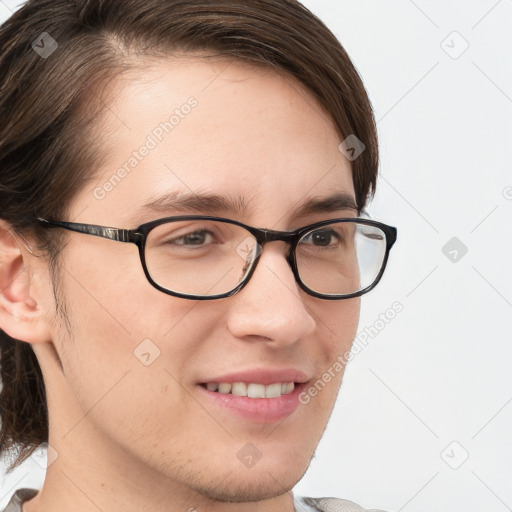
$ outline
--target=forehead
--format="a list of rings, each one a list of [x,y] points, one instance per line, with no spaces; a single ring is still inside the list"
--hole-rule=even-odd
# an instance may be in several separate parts
[[[188,57],[156,61],[118,81],[98,123],[99,150],[106,153],[105,165],[98,169],[93,185],[78,196],[75,212],[86,211],[80,220],[90,222],[132,222],[148,220],[146,216],[137,220],[132,212],[168,193],[211,194],[242,198],[245,215],[254,217],[268,214],[285,216],[298,208],[297,204],[312,197],[323,198],[338,192],[354,195],[350,164],[337,149],[341,139],[330,117],[313,96],[298,82],[275,71],[232,60]]]

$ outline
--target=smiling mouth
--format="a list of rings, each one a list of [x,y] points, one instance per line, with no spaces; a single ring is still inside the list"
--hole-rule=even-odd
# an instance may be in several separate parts
[[[237,396],[252,398],[273,398],[278,397],[292,393],[295,388],[295,383],[291,382],[275,383],[267,385],[256,383],[234,382],[232,383],[204,383],[200,385],[208,390],[222,394],[231,394]]]

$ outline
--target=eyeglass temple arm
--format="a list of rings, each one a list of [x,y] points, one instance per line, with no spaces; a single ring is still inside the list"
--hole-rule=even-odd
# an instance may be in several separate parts
[[[40,225],[46,228],[58,227],[81,233],[97,236],[115,241],[131,243],[136,243],[135,230],[115,228],[89,224],[83,224],[70,222],[56,221],[49,221],[45,219],[38,218]]]

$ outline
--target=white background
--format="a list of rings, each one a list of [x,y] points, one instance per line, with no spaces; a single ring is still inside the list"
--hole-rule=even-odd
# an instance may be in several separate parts
[[[352,58],[362,76],[375,109],[380,139],[382,160],[377,195],[369,210],[373,217],[398,227],[399,234],[384,281],[364,299],[359,332],[374,326],[378,331],[349,364],[342,390],[329,425],[308,473],[294,489],[300,495],[345,497],[368,507],[407,512],[429,511],[499,512],[512,510],[512,344],[511,333],[512,320],[512,0],[351,0],[307,0],[303,1],[333,30]],[[2,480],[0,495],[0,509],[16,487],[41,485],[45,474],[32,462]],[[397,300],[404,309],[384,326],[376,322]],[[4,21],[18,1],[0,1],[0,20]],[[442,249],[454,236],[456,245]]]

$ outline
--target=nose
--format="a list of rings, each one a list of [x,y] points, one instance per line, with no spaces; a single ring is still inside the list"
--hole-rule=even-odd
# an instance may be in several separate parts
[[[280,242],[266,244],[256,268],[250,280],[241,291],[231,298],[233,303],[229,310],[228,319],[228,328],[233,335],[238,338],[260,338],[273,341],[275,345],[285,345],[294,343],[312,333],[316,326],[316,322],[307,309],[303,299],[305,292],[301,290],[285,257],[284,243]]]

